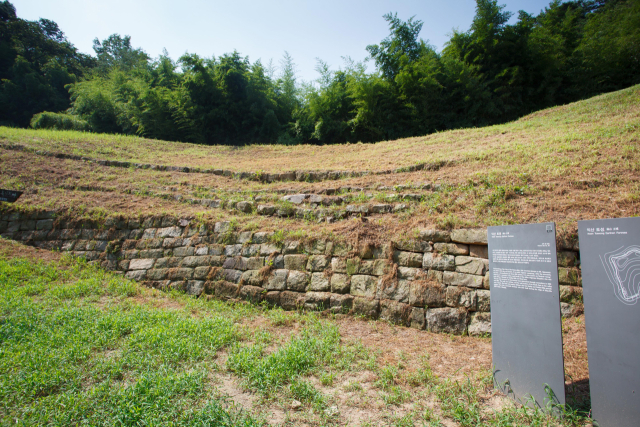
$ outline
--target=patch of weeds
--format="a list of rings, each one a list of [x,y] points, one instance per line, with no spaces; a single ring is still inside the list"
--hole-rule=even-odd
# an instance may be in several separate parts
[[[377,374],[379,379],[375,383],[376,387],[386,390],[388,389],[396,383],[398,375],[398,368],[394,366],[388,365],[378,370]]]
[[[388,393],[383,394],[382,398],[386,405],[398,405],[402,404],[410,397],[410,393],[399,386],[392,386],[388,388]]]
[[[350,392],[362,391],[363,389],[362,385],[357,381],[353,380],[348,383],[347,384],[344,388],[345,391]]]
[[[288,386],[288,393],[295,399],[303,403],[311,404],[316,410],[323,410],[326,406],[326,402],[324,397],[320,391],[319,391],[308,381],[297,378]]]
[[[415,371],[408,375],[407,380],[410,385],[414,387],[424,386],[433,383],[438,380],[434,373],[433,373],[427,357],[424,357],[421,362],[421,367]]]
[[[273,392],[287,384],[318,367],[328,365],[341,355],[340,346],[340,337],[337,327],[323,322],[315,321],[304,328],[299,336],[292,337],[290,341],[270,354],[264,355],[264,347],[259,345],[237,346],[231,350],[227,363],[228,369],[245,378],[248,386],[263,393]]]
[[[334,382],[336,374],[332,372],[326,372],[321,374],[319,379],[321,384],[324,386],[332,386]]]

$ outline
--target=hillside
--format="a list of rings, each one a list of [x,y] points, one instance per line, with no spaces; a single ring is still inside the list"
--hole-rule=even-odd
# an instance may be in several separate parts
[[[235,220],[240,228],[286,230],[299,234],[318,233],[376,239],[383,236],[393,238],[412,233],[419,226],[431,225],[442,229],[514,223],[557,221],[559,229],[571,232],[579,219],[638,215],[640,191],[639,185],[640,85],[635,87],[535,113],[507,124],[483,128],[455,130],[422,137],[376,143],[321,146],[252,145],[243,147],[205,146],[128,137],[63,131],[46,131],[0,127],[1,187],[26,191],[17,204],[28,208],[69,209],[74,215],[104,216],[117,213],[131,216],[152,212],[166,212],[212,220]],[[267,182],[265,175],[304,170],[298,180]],[[301,200],[282,201],[283,196],[301,193],[320,197]],[[370,221],[342,221],[353,214],[372,217]],[[130,167],[107,166],[102,160],[128,162]],[[351,174],[313,174],[312,171],[345,171]],[[155,165],[181,166],[172,171]]]

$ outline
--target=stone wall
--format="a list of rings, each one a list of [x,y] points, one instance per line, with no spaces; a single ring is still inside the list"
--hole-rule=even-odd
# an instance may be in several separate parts
[[[350,313],[435,332],[478,335],[491,332],[489,278],[486,229],[445,231],[423,230],[415,239],[375,246],[366,243],[356,246],[325,240],[276,242],[273,232],[235,232],[230,222],[219,222],[209,226],[192,220],[158,216],[134,219],[108,218],[104,222],[64,220],[52,212],[23,213],[13,212],[0,215],[0,235],[41,248],[66,251],[157,289],[178,289],[197,297],[247,301],[281,307],[287,310],[303,309]],[[565,317],[578,314],[581,308],[582,291],[577,243],[559,240],[558,258],[562,312]]]

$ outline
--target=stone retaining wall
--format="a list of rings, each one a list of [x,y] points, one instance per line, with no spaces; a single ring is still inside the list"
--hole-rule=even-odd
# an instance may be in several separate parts
[[[109,218],[102,223],[57,219],[55,212],[13,213],[0,214],[0,235],[41,248],[66,251],[157,289],[179,289],[197,297],[233,300],[239,299],[281,307],[287,310],[303,309],[350,313],[435,332],[478,335],[490,332],[489,263],[487,257],[487,236],[485,229],[443,231],[423,229],[415,239],[376,246],[365,244],[354,246],[325,240],[276,242],[273,232],[235,232],[230,222],[219,222],[209,226],[192,220],[158,216],[135,219]],[[557,244],[562,312],[565,317],[577,314],[581,307],[582,291],[577,244],[560,240]]]

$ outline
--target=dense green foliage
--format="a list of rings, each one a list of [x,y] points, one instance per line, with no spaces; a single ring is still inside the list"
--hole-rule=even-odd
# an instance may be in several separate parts
[[[209,144],[369,142],[425,134],[441,130],[506,122],[536,110],[627,87],[640,82],[640,0],[554,0],[537,17],[521,11],[513,25],[508,23],[512,15],[494,0],[477,0],[476,15],[468,32],[455,31],[441,53],[419,38],[422,22],[413,18],[403,22],[393,13],[384,16],[390,27],[389,37],[366,48],[377,69],[370,73],[364,64],[348,60],[343,68],[333,72],[322,60],[318,63],[319,78],[313,83],[297,83],[292,58],[286,53],[278,74],[259,62],[252,63],[237,52],[207,59],[187,53],[174,63],[166,53],[153,60],[142,50],[133,48],[129,37],[115,34],[102,41],[93,41],[97,60],[77,52],[53,21],[30,22],[17,18],[13,6],[7,1],[0,3],[0,123],[27,126],[32,115],[42,111],[62,112],[82,119],[95,132],[134,134],[152,138]],[[51,120],[52,127],[60,126],[60,120]]]

